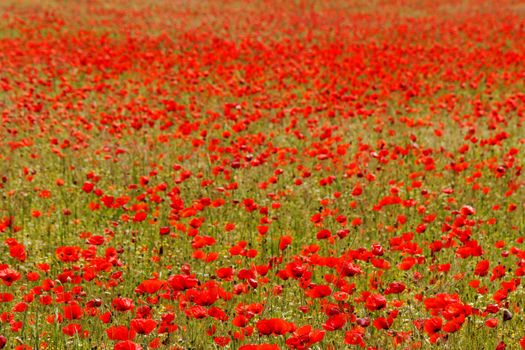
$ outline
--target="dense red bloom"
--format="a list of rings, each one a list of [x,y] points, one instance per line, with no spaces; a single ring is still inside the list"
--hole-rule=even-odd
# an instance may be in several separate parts
[[[324,337],[324,331],[320,330],[314,330],[310,325],[306,325],[299,328],[293,332],[291,337],[286,340],[286,344],[289,348],[294,349],[308,349],[314,344],[321,341]]]
[[[260,320],[256,323],[256,327],[260,335],[283,335],[287,333],[292,332],[296,327],[291,323],[279,318],[272,318],[270,319],[264,319]]]
[[[80,247],[76,246],[61,246],[63,247],[56,248],[55,253],[56,257],[61,261],[66,262],[75,262],[79,260]]]
[[[198,289],[191,289],[187,290],[185,294],[187,299],[190,300],[196,304],[202,306],[209,306],[213,304],[220,298],[218,286],[212,282],[208,282],[208,284],[204,285],[202,289],[196,290]]]
[[[0,266],[1,346],[24,349],[34,346],[52,348],[55,330],[81,349],[96,341],[120,349],[195,347],[244,349],[369,347],[422,348],[429,344],[454,348],[478,331],[491,327],[488,343],[503,349],[515,336],[523,306],[520,302],[525,266],[523,227],[525,93],[522,88],[525,69],[524,10],[519,1],[410,1],[385,0],[362,6],[348,6],[344,0],[312,5],[310,1],[230,1],[178,2],[176,7],[164,2],[138,1],[136,6],[122,6],[123,0],[67,2],[41,9],[37,1],[10,1],[0,16],[0,158],[4,165],[0,174],[0,231],[2,238]],[[88,341],[89,327],[105,328]],[[25,338],[36,335],[40,344],[31,344]],[[276,344],[254,344],[273,338]],[[394,325],[398,313],[405,324]]]
[[[463,246],[459,247],[456,251],[456,255],[462,258],[467,258],[471,256],[480,256],[484,253],[483,252],[482,248],[477,241],[467,241]]]
[[[195,287],[197,285],[198,281],[196,278],[189,275],[173,275],[168,278],[168,283],[170,287],[176,291],[181,291]]]

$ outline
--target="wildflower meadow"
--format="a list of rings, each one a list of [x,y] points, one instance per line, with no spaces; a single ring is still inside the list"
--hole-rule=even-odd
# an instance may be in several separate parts
[[[518,0],[259,0],[2,0],[0,12],[0,349],[31,350],[108,350],[187,349],[201,350],[352,349],[525,349],[525,177],[525,2]]]

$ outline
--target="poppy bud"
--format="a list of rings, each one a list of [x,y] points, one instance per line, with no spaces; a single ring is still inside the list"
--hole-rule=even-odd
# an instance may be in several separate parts
[[[361,326],[362,327],[368,327],[370,324],[370,319],[369,317],[365,317],[363,318],[359,318],[356,320],[357,324]]]
[[[503,319],[504,323],[506,321],[510,321],[513,317],[513,315],[508,309],[504,309],[503,312]]]

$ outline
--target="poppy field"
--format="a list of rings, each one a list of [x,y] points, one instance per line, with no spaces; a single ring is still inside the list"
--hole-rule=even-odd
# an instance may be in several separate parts
[[[293,1],[5,0],[0,3],[0,349],[132,349],[265,349],[525,349],[525,177],[525,2],[514,0],[409,0]]]

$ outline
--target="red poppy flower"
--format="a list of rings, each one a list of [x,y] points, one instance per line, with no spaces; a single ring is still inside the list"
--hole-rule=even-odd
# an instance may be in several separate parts
[[[129,329],[125,326],[112,326],[106,329],[106,333],[107,335],[110,340],[119,340],[123,341],[128,340],[132,340],[135,336],[136,332],[132,329]]]
[[[87,243],[89,244],[96,245],[101,245],[105,242],[105,238],[103,236],[97,235],[93,235],[95,236],[92,236],[87,239]]]
[[[197,305],[195,306],[188,308],[190,309],[185,310],[186,315],[189,317],[196,319],[202,319],[207,317],[208,315],[206,308],[205,308],[202,306]]]
[[[357,265],[349,261],[343,261],[339,267],[339,272],[341,276],[347,276],[351,277],[362,273],[362,272],[361,268]]]
[[[223,347],[227,346],[230,343],[231,339],[232,338],[226,337],[214,337],[214,341],[218,346]]]
[[[426,320],[425,319],[424,328],[425,332],[430,336],[440,331],[441,330],[443,321],[440,317],[436,317]]]
[[[12,301],[14,298],[13,294],[9,293],[0,293],[0,303],[4,303]]]
[[[292,243],[293,239],[291,236],[282,236],[280,239],[279,245],[279,249],[282,250],[284,250]]]
[[[105,311],[107,312],[102,313],[99,317],[100,320],[105,324],[111,322],[112,316],[111,312],[109,311]]]
[[[75,302],[72,303],[67,305],[63,307],[63,309],[64,317],[69,320],[79,319],[83,316],[83,311],[81,307]]]
[[[384,329],[386,329],[385,330],[390,328],[393,322],[393,319],[391,318],[379,317],[373,321],[373,324],[375,328],[379,330]]]
[[[94,184],[90,182],[85,182],[82,187],[82,190],[87,193],[88,193],[92,192],[94,188]]]
[[[62,332],[66,335],[70,336],[74,336],[74,335],[82,332],[82,326],[79,324],[68,324],[68,325],[63,327],[62,330]]]
[[[490,261],[488,260],[481,260],[483,261],[478,262],[474,271],[475,275],[481,276],[482,277],[487,275],[489,270],[490,265]]]
[[[310,325],[306,325],[299,328],[293,332],[291,337],[286,340],[286,344],[289,348],[294,349],[305,349],[309,348],[314,344],[321,341],[324,337],[324,331],[320,330],[314,330]]]
[[[462,325],[462,322],[454,321],[449,321],[442,327],[443,331],[447,332],[448,333],[454,333],[460,330]]]
[[[519,343],[522,350],[525,350],[525,336],[524,336],[520,339]]]
[[[127,341],[122,341],[115,344],[114,349],[115,350],[141,350],[143,349],[140,345],[133,342],[129,340],[125,340]]]
[[[367,345],[364,341],[365,330],[363,327],[357,326],[352,329],[346,332],[345,335],[345,344],[354,345],[359,345],[360,347],[364,347]]]
[[[331,295],[332,291],[330,287],[326,285],[317,285],[308,290],[305,294],[310,297],[313,298],[323,298],[328,296]]]
[[[196,278],[189,275],[173,275],[168,278],[168,283],[171,288],[177,291],[181,291],[195,287],[197,285],[198,281]]]
[[[0,278],[6,286],[11,286],[11,284],[20,279],[21,275],[20,273],[14,270],[7,267],[6,268],[0,269]]]
[[[367,297],[365,301],[365,306],[366,306],[368,310],[372,311],[379,310],[385,307],[386,307],[386,299],[383,295],[379,294],[372,294]]]
[[[16,259],[21,262],[25,261],[27,257],[27,252],[26,254],[25,246],[21,244],[14,244],[9,247],[9,252],[10,256]]]
[[[338,330],[343,328],[346,323],[346,319],[345,315],[341,314],[335,314],[337,315],[330,316],[328,320],[323,324],[323,328],[328,331],[333,331]]]
[[[485,325],[489,328],[494,328],[498,326],[498,320],[494,318],[490,318],[485,321]]]
[[[249,322],[249,318],[243,315],[238,315],[232,320],[232,324],[237,327],[245,327]]]
[[[123,312],[128,311],[134,308],[134,304],[132,299],[128,298],[121,297],[113,299],[112,304],[112,305],[115,310]]]
[[[223,280],[230,281],[233,279],[233,268],[229,267],[224,267],[226,268],[218,268],[216,271],[217,277],[218,277]]]
[[[147,293],[149,294],[153,294],[160,290],[166,283],[165,281],[154,279],[149,279],[151,280],[146,280],[140,283],[135,290],[136,293],[141,294]]]
[[[132,319],[130,323],[130,328],[132,329],[139,334],[143,334],[146,335],[150,333],[157,327],[157,323],[155,320],[142,318],[138,318],[136,319]]]

